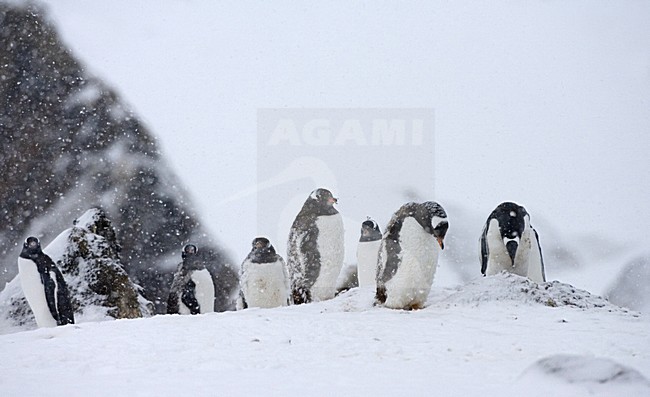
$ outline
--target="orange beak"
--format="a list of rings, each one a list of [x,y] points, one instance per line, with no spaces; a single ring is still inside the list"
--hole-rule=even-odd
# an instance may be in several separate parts
[[[337,198],[332,197],[328,199],[328,203],[332,204],[336,204],[338,202]]]
[[[444,250],[444,244],[443,239],[442,237],[438,237],[437,240],[440,247],[440,248]]]

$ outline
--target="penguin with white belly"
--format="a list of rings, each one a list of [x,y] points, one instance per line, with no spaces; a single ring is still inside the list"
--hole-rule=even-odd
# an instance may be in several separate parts
[[[59,325],[74,324],[74,314],[68,288],[61,272],[51,258],[41,250],[40,241],[35,237],[28,237],[24,243],[18,259],[18,264],[21,286],[28,303],[34,314],[38,327],[53,327]]]
[[[376,288],[377,261],[379,250],[381,243],[382,235],[378,224],[373,220],[369,218],[362,223],[361,232],[356,252],[357,260],[357,272],[359,287],[365,287]]]
[[[289,277],[285,262],[281,256],[277,254],[273,246],[267,238],[257,236],[252,243],[252,249],[242,264],[240,272],[240,297],[237,306],[238,310],[250,307],[269,308],[288,306],[291,302],[291,294]]]
[[[333,298],[336,292],[336,282],[343,265],[344,253],[344,231],[342,217],[334,205],[337,201],[329,190],[320,188],[313,191],[307,199],[294,221],[290,230],[288,245],[287,263],[291,279],[292,297],[295,304],[299,304],[325,300]]]
[[[179,267],[174,276],[167,303],[167,314],[202,314],[214,312],[215,289],[212,277],[205,264],[198,254],[198,248],[192,244],[186,244],[182,251],[182,262]]]
[[[545,272],[541,248],[539,244],[539,237],[536,231],[530,224],[530,216],[524,207],[512,202],[504,202],[497,206],[488,217],[480,239],[480,250],[481,272],[484,276],[496,274],[503,271],[516,274],[524,277],[528,277],[531,281],[539,283],[545,282]]]
[[[424,203],[408,203],[402,206],[392,217],[383,235],[379,252],[376,279],[377,286],[375,299],[377,304],[382,304],[388,308],[409,310],[423,308],[429,294],[437,267],[439,253],[444,247],[444,239],[449,226],[446,212],[438,203],[429,201]]]

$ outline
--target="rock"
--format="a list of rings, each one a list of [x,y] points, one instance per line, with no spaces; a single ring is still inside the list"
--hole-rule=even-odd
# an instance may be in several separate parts
[[[614,304],[625,307],[645,313],[650,313],[650,289],[648,286],[650,283],[650,256],[643,256],[635,259],[625,266],[606,294],[609,300]]]
[[[510,392],[514,395],[524,394],[528,396],[570,396],[574,397],[583,396],[633,396],[650,395],[650,382],[639,371],[619,363],[611,359],[569,354],[557,354],[540,359],[532,364],[519,378]]]

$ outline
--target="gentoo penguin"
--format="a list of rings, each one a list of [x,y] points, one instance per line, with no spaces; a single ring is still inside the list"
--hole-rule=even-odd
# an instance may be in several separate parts
[[[252,249],[242,264],[240,272],[240,296],[238,304],[238,310],[250,307],[270,308],[289,305],[291,297],[290,288],[290,283],[285,261],[276,252],[273,246],[267,238],[257,236],[252,243]]]
[[[512,202],[504,202],[497,206],[489,216],[484,227],[480,240],[481,274],[486,275],[492,275],[504,271],[527,277],[537,283],[545,282],[545,273],[541,249],[537,232],[530,224],[530,218],[525,208]]]
[[[423,307],[429,294],[437,267],[439,251],[445,248],[443,242],[449,226],[446,213],[438,203],[429,201],[424,203],[408,203],[402,206],[392,217],[383,235],[379,252],[376,280],[377,285],[375,298],[376,302],[390,308],[399,309],[418,309]]]
[[[182,251],[182,262],[179,266],[174,276],[167,304],[167,314],[199,314],[210,313],[214,311],[215,288],[210,272],[206,269],[205,264],[198,254],[198,250],[196,246],[192,244],[186,244]]]
[[[361,224],[361,233],[356,252],[357,260],[357,274],[360,287],[369,287],[376,288],[377,259],[382,237],[379,226],[374,220],[369,218]]]
[[[24,294],[34,314],[38,327],[53,327],[59,325],[74,324],[74,315],[67,285],[61,272],[50,257],[42,251],[40,241],[35,237],[28,237],[24,243],[18,259],[18,265],[21,284]]]
[[[343,264],[344,254],[344,233],[342,217],[334,206],[337,200],[328,189],[320,188],[313,191],[307,199],[294,221],[289,232],[287,261],[291,279],[292,297],[295,304],[299,304],[330,299],[334,297],[336,290],[336,282]]]

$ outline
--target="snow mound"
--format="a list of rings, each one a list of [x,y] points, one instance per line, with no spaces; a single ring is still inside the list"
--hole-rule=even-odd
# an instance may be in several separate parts
[[[609,288],[606,294],[611,302],[623,306],[645,313],[650,313],[650,289],[647,285],[647,281],[650,280],[650,252],[644,255],[636,258],[628,263],[620,273],[618,277]]]
[[[541,359],[525,370],[514,387],[529,395],[532,389],[534,396],[583,396],[617,396],[630,395],[635,396],[650,395],[650,381],[638,371],[609,359],[576,355],[558,354]]]
[[[558,307],[565,306],[583,309],[603,309],[611,312],[630,313],[638,314],[612,304],[602,297],[591,294],[587,291],[576,288],[571,285],[556,281],[541,283],[535,283],[524,277],[508,273],[502,273],[496,275],[482,278],[465,285],[457,287],[455,291],[440,301],[440,303],[454,306],[463,305],[472,305],[477,306],[483,303],[498,301],[515,301],[528,304],[540,304],[551,307]]]

